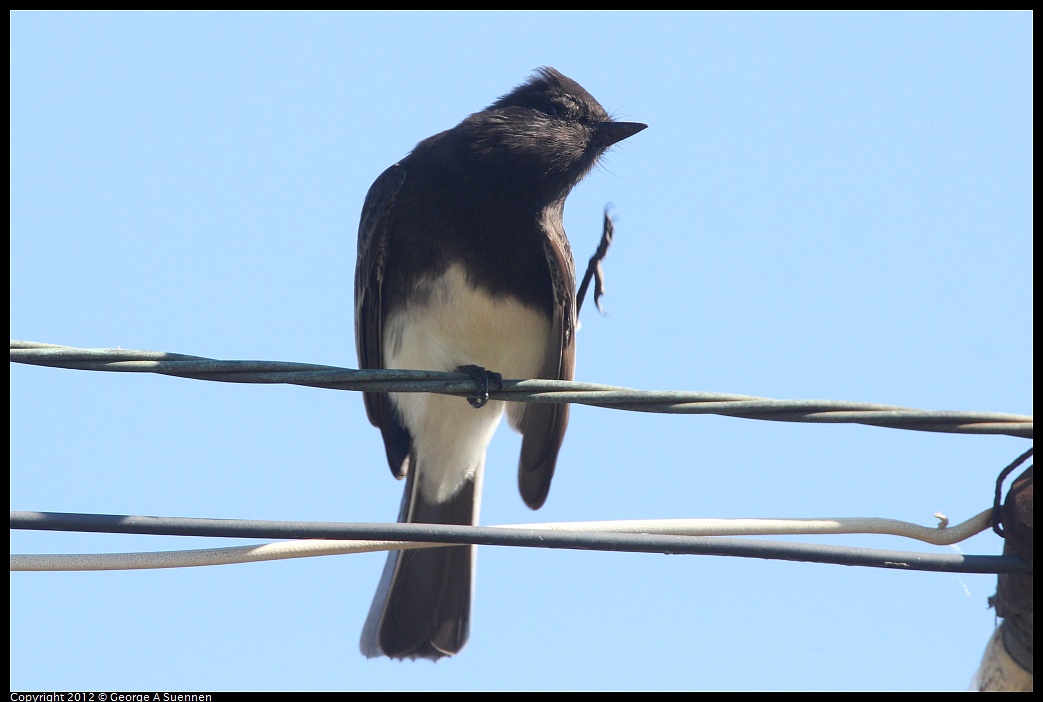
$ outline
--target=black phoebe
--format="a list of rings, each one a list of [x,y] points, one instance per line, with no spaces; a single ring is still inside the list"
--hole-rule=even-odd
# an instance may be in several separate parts
[[[437,394],[365,393],[364,398],[369,421],[381,430],[391,471],[398,478],[407,477],[399,521],[467,525],[477,523],[486,450],[506,405],[500,401],[487,402],[481,384],[497,377],[573,379],[576,319],[574,261],[561,221],[565,198],[611,145],[644,129],[645,124],[613,121],[600,104],[577,83],[551,68],[541,68],[531,79],[455,127],[420,142],[409,155],[383,172],[369,189],[361,216],[355,284],[356,338],[361,369],[395,368],[470,372],[481,387],[474,400]],[[455,654],[465,645],[469,632],[474,546],[391,551],[362,634],[361,650],[367,657],[436,658]],[[545,501],[568,420],[568,405],[512,403],[506,406],[509,424],[524,435],[518,472],[520,492],[527,506],[537,510]]]

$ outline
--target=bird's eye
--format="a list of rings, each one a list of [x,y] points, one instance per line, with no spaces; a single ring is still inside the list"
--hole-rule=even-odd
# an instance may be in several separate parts
[[[553,117],[565,117],[565,111],[562,106],[549,102],[540,105],[537,109],[547,115]]]

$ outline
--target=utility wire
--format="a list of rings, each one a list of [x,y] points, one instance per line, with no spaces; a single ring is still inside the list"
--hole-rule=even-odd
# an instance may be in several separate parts
[[[159,554],[106,554],[92,558],[114,557],[124,560],[119,569],[150,567],[182,567],[192,558],[204,561],[198,565],[262,560],[274,553],[284,558],[403,548],[403,541],[431,546],[468,544],[627,552],[730,556],[923,571],[979,573],[1030,572],[1032,567],[1018,557],[920,553],[876,549],[719,537],[676,535],[677,525],[663,525],[662,533],[593,532],[576,530],[562,531],[559,524],[492,527],[397,523],[351,523],[268,521],[28,512],[11,511],[11,529],[247,538],[336,539],[325,543],[279,544],[203,550],[194,555],[175,554],[167,565],[154,565]],[[67,569],[95,569],[89,555],[55,556],[12,556],[12,568],[40,570]],[[988,511],[968,521],[980,531],[988,526]],[[749,533],[752,524],[740,525],[740,533]],[[64,557],[66,567],[53,568]]]
[[[20,529],[299,539],[295,542],[163,553],[11,555],[11,570],[65,570],[179,567],[454,544],[471,544],[739,556],[916,570],[959,572],[1024,572],[1031,569],[1023,560],[1010,557],[932,554],[727,538],[720,534],[845,533],[895,533],[934,543],[953,543],[981,530],[991,514],[987,511],[957,527],[932,529],[883,519],[786,520],[665,520],[482,527],[415,524],[319,523],[197,519],[11,512],[11,528]],[[501,391],[489,393],[494,399],[536,402],[566,402],[647,412],[713,414],[766,420],[864,424],[914,430],[1032,437],[1032,418],[1020,415],[974,412],[931,411],[856,402],[804,400],[790,401],[721,393],[635,390],[598,384],[548,380],[505,380]],[[223,382],[291,384],[377,392],[432,392],[468,396],[474,393],[473,379],[465,374],[401,370],[356,370],[324,365],[265,361],[224,361],[188,355],[118,349],[87,349],[11,340],[11,361],[44,366],[115,372],[145,372]]]
[[[940,514],[934,515],[941,521],[937,527],[928,527],[897,520],[874,518],[788,519],[674,519],[571,522],[503,525],[493,528],[536,529],[569,532],[581,531],[689,536],[728,536],[816,534],[885,534],[905,537],[937,545],[955,544],[987,529],[991,519],[990,511],[986,510],[960,524],[949,526],[947,518]],[[58,571],[148,569],[231,564],[293,558],[368,552],[393,549],[430,547],[440,545],[422,542],[339,540],[299,540],[295,541],[223,548],[139,553],[76,554],[16,554],[11,556],[11,571]]]
[[[910,430],[970,434],[996,434],[1033,438],[1033,419],[1023,415],[965,411],[931,411],[877,404],[829,400],[782,400],[733,394],[679,391],[645,391],[599,384],[544,379],[504,380],[502,390],[489,393],[491,399],[549,403],[571,403],[636,411],[683,414],[712,414],[761,420],[822,423],[854,423]],[[406,370],[357,370],[323,365],[268,361],[224,361],[180,354],[118,349],[87,349],[11,340],[10,362],[75,369],[116,372],[144,372],[220,382],[286,384],[374,392],[429,392],[465,396],[475,394],[474,379],[465,374]]]

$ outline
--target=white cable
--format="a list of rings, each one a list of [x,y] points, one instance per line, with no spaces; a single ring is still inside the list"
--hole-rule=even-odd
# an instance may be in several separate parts
[[[654,534],[658,535],[731,536],[815,534],[848,534],[869,533],[902,536],[937,545],[947,545],[961,541],[988,528],[991,520],[991,510],[987,510],[962,523],[949,527],[947,518],[936,512],[940,525],[933,528],[896,520],[876,518],[780,519],[705,519],[633,520],[511,525],[498,525],[502,528],[543,529],[547,530]],[[388,541],[339,540],[295,540],[256,545],[210,549],[156,552],[92,554],[10,554],[10,571],[68,571],[153,569],[218,565],[412,548],[440,547],[447,544]]]

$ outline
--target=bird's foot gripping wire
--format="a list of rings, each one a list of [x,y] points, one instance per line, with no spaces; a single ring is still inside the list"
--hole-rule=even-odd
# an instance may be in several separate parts
[[[489,400],[489,391],[491,383],[495,385],[495,390],[502,390],[502,374],[489,370],[477,365],[464,365],[457,368],[457,372],[466,373],[474,380],[476,387],[476,395],[467,398],[472,407],[479,409],[483,407]]]

